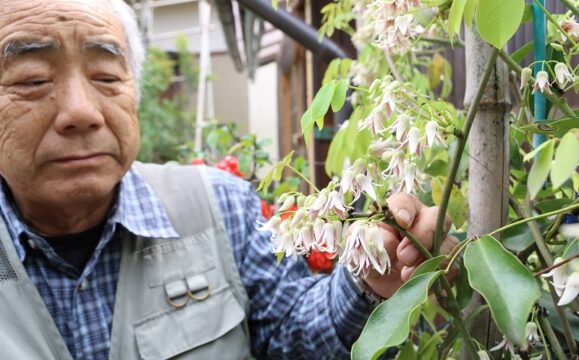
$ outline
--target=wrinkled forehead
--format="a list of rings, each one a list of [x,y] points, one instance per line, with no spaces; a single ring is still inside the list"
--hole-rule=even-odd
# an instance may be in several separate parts
[[[40,32],[44,30],[48,32],[71,24],[83,24],[103,33],[108,33],[122,36],[122,27],[115,12],[109,0],[0,0],[0,38],[4,38],[10,33],[23,31]]]

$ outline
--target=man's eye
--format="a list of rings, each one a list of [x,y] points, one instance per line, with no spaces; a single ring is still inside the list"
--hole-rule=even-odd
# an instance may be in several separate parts
[[[16,85],[23,86],[32,87],[36,87],[41,86],[48,83],[49,81],[50,80],[40,79],[32,79],[34,80],[29,80],[16,83]]]
[[[108,84],[117,82],[120,80],[116,77],[110,76],[100,76],[102,77],[97,77],[96,80],[97,81],[104,83],[108,83]]]

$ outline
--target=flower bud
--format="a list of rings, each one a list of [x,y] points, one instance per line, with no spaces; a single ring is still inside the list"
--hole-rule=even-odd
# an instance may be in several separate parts
[[[283,212],[291,208],[295,203],[295,197],[293,196],[288,196],[285,200],[282,205],[279,209],[279,212]]]
[[[523,90],[528,83],[531,78],[532,74],[532,72],[531,68],[527,67],[526,67],[522,69],[521,74],[521,80],[520,89]]]
[[[299,208],[303,208],[305,204],[306,200],[306,196],[302,194],[297,197],[297,205]]]

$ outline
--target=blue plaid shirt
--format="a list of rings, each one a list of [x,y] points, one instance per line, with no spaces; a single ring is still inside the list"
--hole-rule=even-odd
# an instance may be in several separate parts
[[[255,229],[257,220],[262,220],[259,200],[249,184],[211,167],[208,171],[231,242],[237,266],[250,299],[250,328],[253,354],[259,358],[349,358],[349,348],[359,334],[371,310],[367,300],[355,290],[345,269],[339,266],[330,276],[312,275],[302,258],[287,258],[278,266],[272,251],[268,235]],[[128,232],[138,236],[171,239],[178,237],[160,201],[136,170],[131,169],[121,181],[116,202],[110,212],[101,238],[92,257],[81,274],[56,254],[43,238],[37,235],[21,221],[18,212],[4,192],[0,190],[0,205],[2,214],[8,225],[16,250],[30,277],[36,286],[74,358],[87,360],[108,358],[116,287],[119,272],[121,255],[120,232]]]

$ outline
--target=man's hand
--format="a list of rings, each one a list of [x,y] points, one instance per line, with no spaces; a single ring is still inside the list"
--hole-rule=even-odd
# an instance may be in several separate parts
[[[409,279],[413,272],[425,259],[411,242],[406,238],[401,236],[398,231],[386,224],[380,224],[385,234],[385,248],[390,256],[391,266],[389,273],[381,275],[374,270],[365,280],[369,287],[376,293],[385,298],[389,298]],[[434,235],[439,207],[428,207],[422,204],[415,196],[404,193],[398,193],[391,196],[388,200],[388,205],[398,225],[405,229],[423,244],[428,250],[432,249]],[[443,229],[445,237],[441,246],[441,254],[447,254],[459,243],[455,237],[446,235],[451,226],[451,220],[446,216]]]

